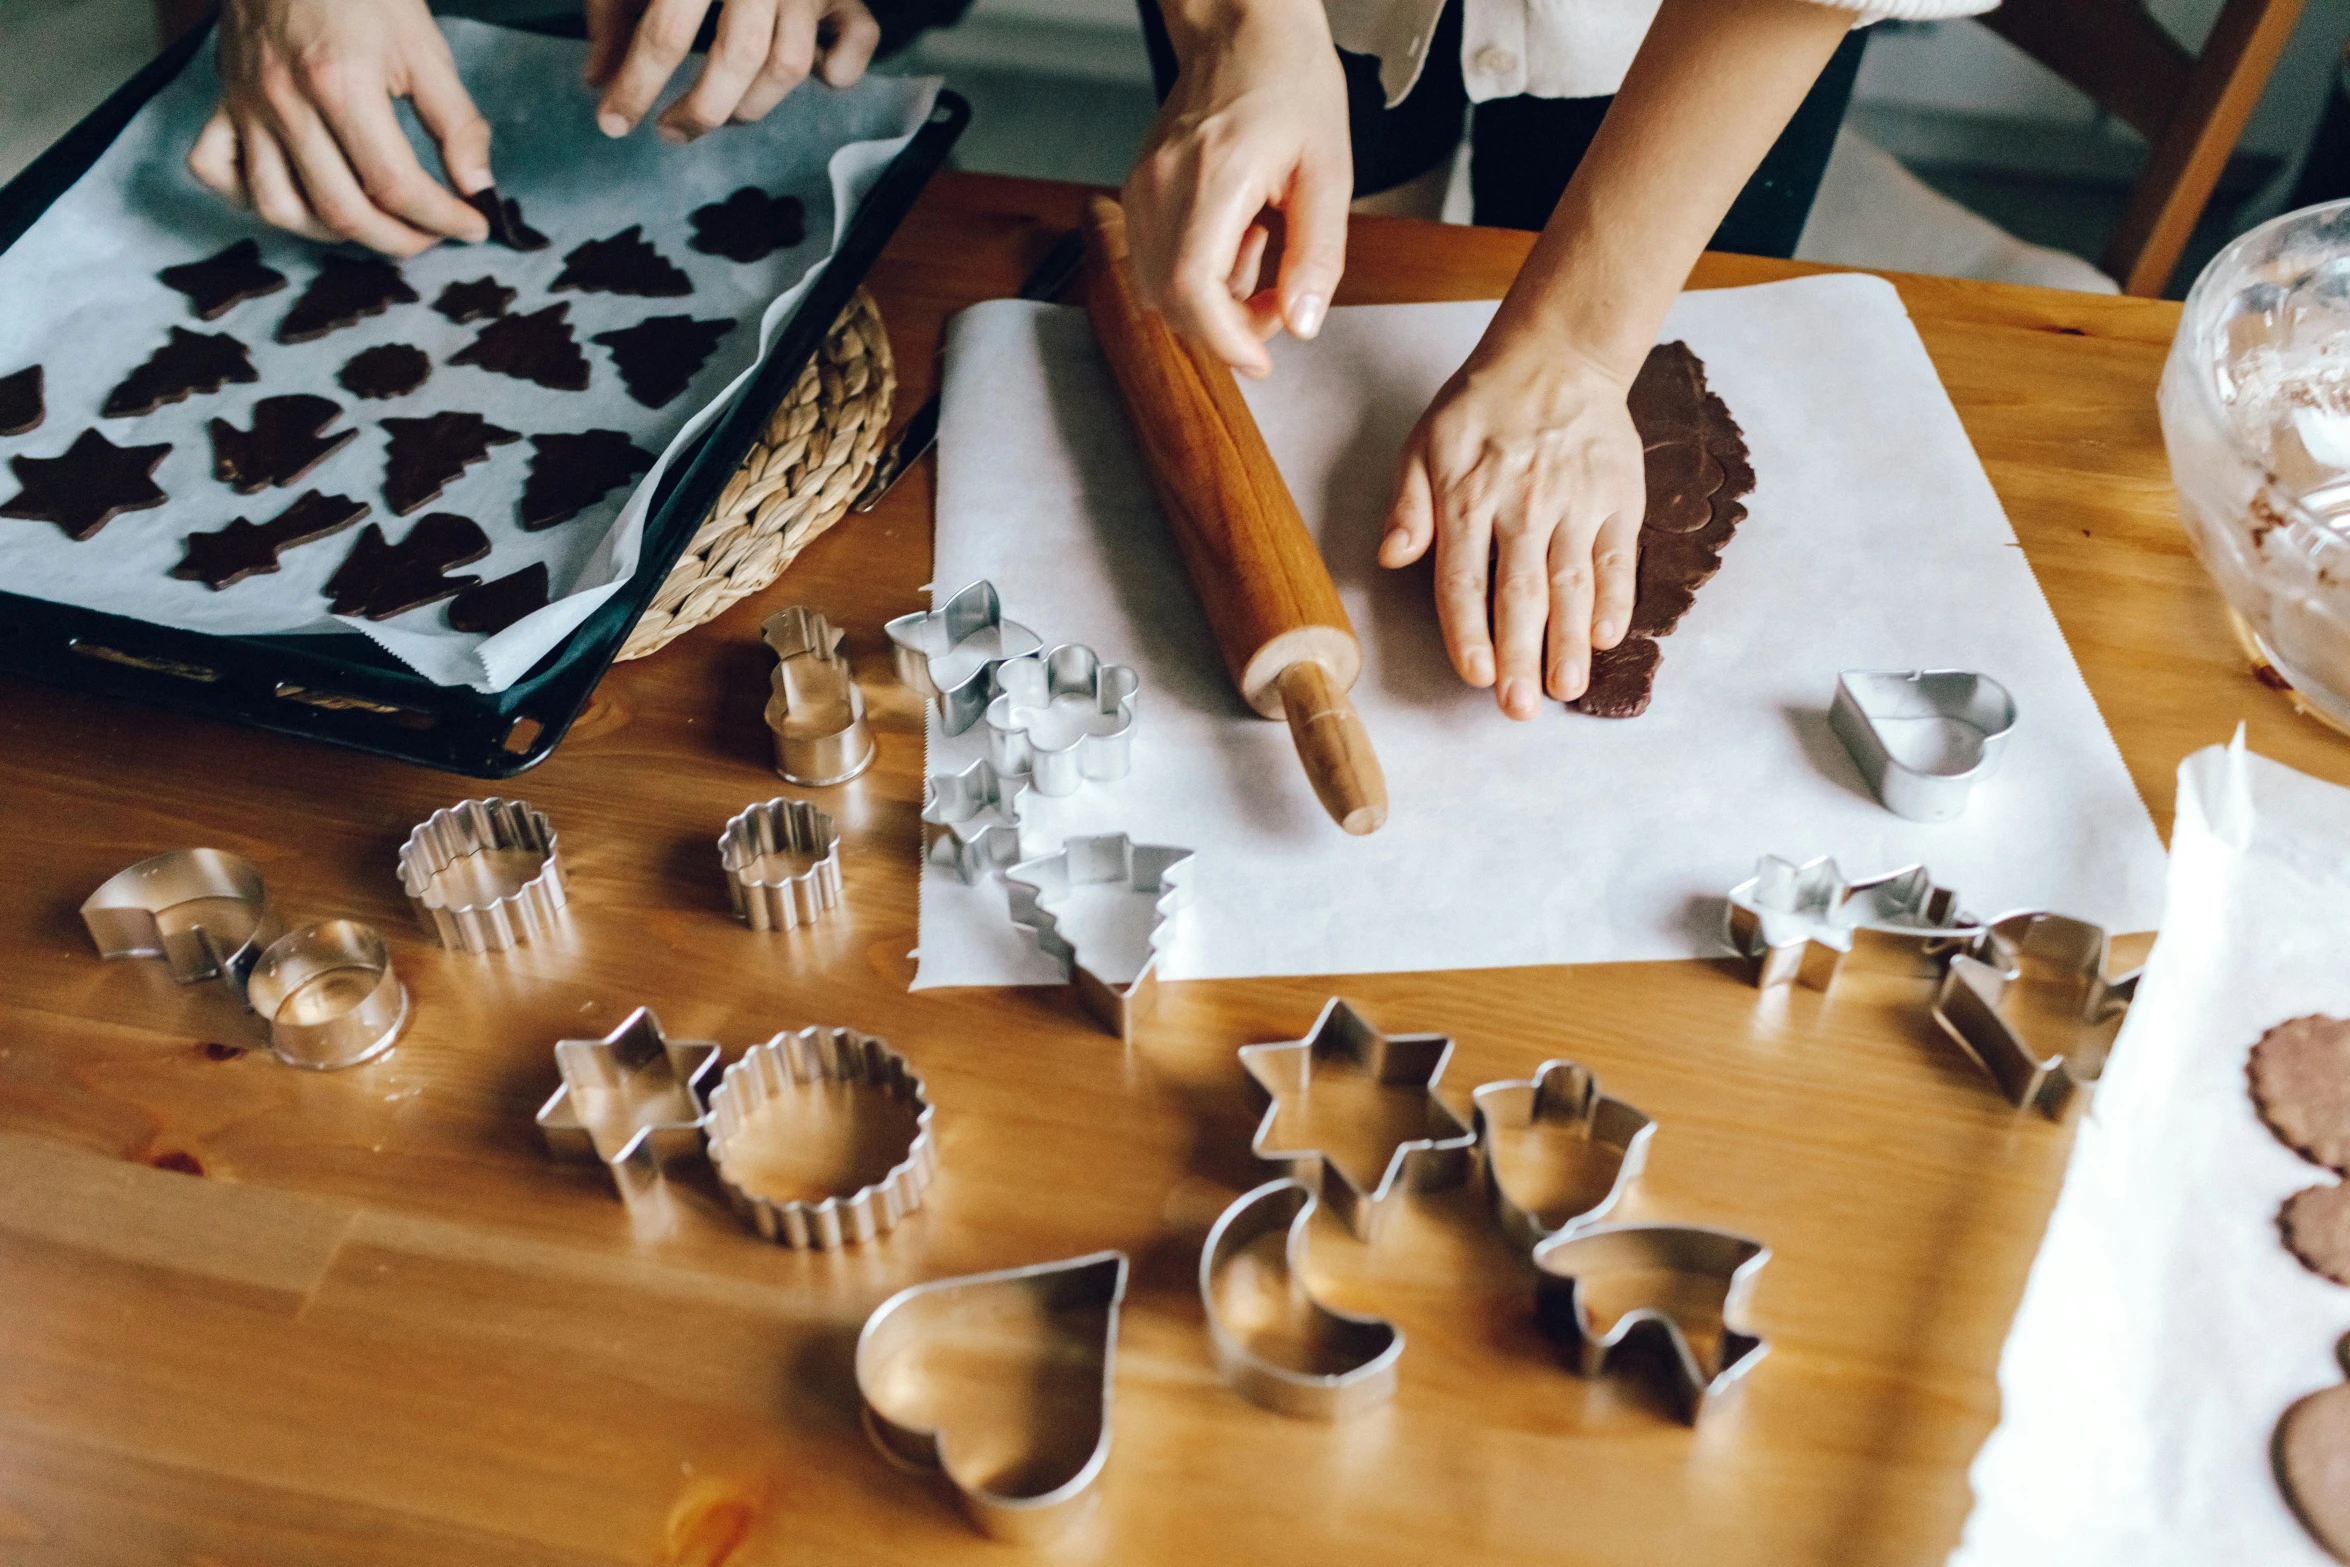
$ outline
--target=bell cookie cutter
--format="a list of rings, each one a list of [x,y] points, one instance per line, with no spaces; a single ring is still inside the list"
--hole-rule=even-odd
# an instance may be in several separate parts
[[[545,813],[518,799],[471,799],[437,811],[412,830],[399,855],[400,881],[423,929],[445,948],[477,953],[505,950],[554,933],[567,902],[567,884],[556,833]],[[500,861],[535,859],[537,868],[507,891]]]
[[[1259,1159],[1286,1164],[1290,1174],[1309,1185],[1359,1240],[1374,1240],[1399,1191],[1434,1191],[1457,1184],[1466,1176],[1477,1136],[1436,1093],[1436,1085],[1453,1049],[1451,1037],[1435,1034],[1385,1034],[1341,998],[1328,1001],[1304,1039],[1240,1047],[1238,1053],[1248,1094],[1260,1118],[1250,1148]],[[1376,1182],[1366,1190],[1318,1146],[1272,1147],[1283,1100],[1309,1098],[1316,1064],[1331,1057],[1343,1058],[1358,1072],[1385,1087],[1419,1090],[1424,1098],[1426,1135],[1400,1140],[1393,1147]]]
[[[1031,1543],[1050,1541],[1067,1533],[1089,1510],[1111,1446],[1111,1406],[1119,1312],[1127,1282],[1128,1260],[1123,1252],[1105,1251],[1049,1263],[917,1284],[888,1298],[867,1318],[857,1340],[855,1370],[867,1433],[886,1458],[911,1471],[944,1473],[976,1527],[997,1539]],[[1075,1442],[1055,1442],[1044,1451],[1007,1462],[1002,1453],[984,1453],[985,1474],[974,1473],[952,1436],[911,1411],[893,1414],[911,1389],[917,1396],[927,1382],[917,1349],[959,1315],[998,1327],[1056,1319],[1083,1319],[1089,1349],[1098,1344],[1101,1392]],[[1018,1407],[1032,1401],[1047,1364],[1068,1376],[1068,1357],[1039,1357],[1039,1366],[1022,1368],[1020,1384],[990,1408]]]
[[[1623,1101],[1602,1094],[1595,1075],[1575,1061],[1555,1059],[1542,1063],[1532,1079],[1490,1082],[1473,1090],[1473,1118],[1493,1212],[1505,1233],[1517,1244],[1528,1249],[1557,1234],[1596,1222],[1614,1207],[1642,1172],[1656,1125],[1647,1115]],[[1527,1191],[1505,1178],[1497,1147],[1501,1133],[1564,1133],[1581,1144],[1578,1168],[1595,1172],[1600,1179],[1563,1183],[1553,1192]]]
[[[1130,1040],[1136,1023],[1155,1008],[1159,961],[1176,934],[1178,916],[1190,900],[1189,886],[1178,877],[1195,857],[1188,848],[1134,843],[1128,835],[1119,833],[1068,838],[1059,852],[1018,863],[1005,872],[1012,922],[1031,929],[1040,949],[1063,964],[1081,1003],[1111,1033]],[[1075,887],[1118,884],[1155,900],[1146,948],[1130,980],[1110,980],[1111,964],[1085,957],[1063,933],[1051,905],[1063,901]]]
[[[242,1000],[249,975],[262,953],[283,932],[258,869],[242,856],[212,848],[191,848],[159,854],[135,863],[106,880],[81,904],[80,913],[101,958],[162,957],[179,984],[219,978]]]
[[[278,938],[259,956],[247,983],[247,1003],[267,1023],[272,1054],[289,1065],[322,1070],[345,1068],[374,1059],[393,1048],[410,1014],[409,993],[394,971],[386,944],[371,926],[340,919],[310,925]]]
[[[1766,1356],[1768,1344],[1743,1326],[1754,1282],[1772,1254],[1757,1241],[1716,1229],[1660,1223],[1597,1224],[1560,1233],[1536,1247],[1531,1258],[1539,1274],[1535,1305],[1537,1324],[1566,1350],[1572,1368],[1587,1378],[1603,1374],[1621,1357],[1663,1366],[1679,1420],[1689,1424]],[[1626,1310],[1602,1330],[1594,1319],[1583,1280],[1616,1272],[1652,1276],[1664,1272],[1707,1279],[1719,1290],[1718,1310],[1697,1313],[1698,1321],[1685,1324],[1669,1297]]]
[[[534,1116],[552,1157],[603,1163],[611,1174],[622,1199],[632,1203],[654,1194],[662,1186],[666,1164],[702,1153],[709,1116],[700,1088],[717,1066],[721,1052],[715,1042],[667,1040],[652,1010],[640,1006],[602,1040],[559,1040],[553,1052],[562,1083]]]
[[[1043,639],[1027,627],[1005,618],[995,586],[983,580],[966,587],[938,609],[896,617],[883,628],[893,647],[893,663],[898,679],[921,695],[936,702],[945,733],[958,736],[979,722],[993,695],[992,674],[1000,662],[1040,651]]]
[[[792,605],[763,620],[760,635],[779,661],[770,676],[771,694],[763,715],[773,743],[776,772],[787,782],[806,787],[828,787],[846,782],[867,770],[877,753],[850,661],[839,648],[845,634],[819,612]]]
[[[1823,857],[1798,865],[1773,855],[1760,858],[1755,875],[1728,892],[1724,939],[1747,962],[1752,980],[1762,990],[1791,982],[1825,991],[1852,960],[1864,969],[1938,976],[1945,958],[1981,938],[1982,925],[1960,908],[1956,891],[1936,886],[1924,867],[1914,865],[1866,880],[1846,881],[1833,858]]]
[[[2108,976],[2108,937],[2101,927],[2069,917],[2037,912],[2007,916],[1986,929],[1977,952],[1953,957],[1932,1010],[1936,1024],[1982,1066],[2010,1103],[2058,1118],[2095,1087],[2121,1020],[2134,998],[2139,972]]]
[[[1829,722],[1879,801],[1895,814],[1919,822],[1945,822],[1963,815],[1975,786],[1996,773],[2019,715],[2011,693],[1989,676],[1962,670],[1848,670],[1841,672]]]
[[[810,923],[840,906],[842,899],[839,834],[833,818],[806,801],[778,798],[751,805],[730,820],[716,844],[736,917],[755,930],[787,930]],[[783,870],[779,875],[769,861],[779,856],[810,862],[804,871]]]
[[[1021,828],[1028,785],[1024,779],[1003,777],[987,760],[978,760],[960,772],[927,777],[921,817],[925,862],[944,869],[969,886],[991,871],[1008,868],[1021,860]]]
[[[1284,1176],[1245,1193],[1225,1209],[1209,1232],[1201,1253],[1199,1284],[1213,1356],[1222,1377],[1248,1400],[1280,1414],[1332,1422],[1365,1413],[1387,1402],[1394,1392],[1405,1336],[1391,1321],[1328,1308],[1304,1284],[1302,1265],[1316,1196],[1303,1182]],[[1284,1233],[1283,1265],[1278,1278],[1259,1278],[1256,1286],[1280,1304],[1227,1315],[1221,1296],[1234,1282],[1235,1262],[1262,1238]],[[1235,1319],[1275,1325],[1264,1335],[1250,1335]]]
[[[1129,774],[1140,680],[1131,666],[1103,663],[1089,646],[1066,643],[1045,653],[1004,661],[993,670],[994,695],[984,711],[989,758],[999,774],[1025,776],[1037,793],[1049,797],[1071,796],[1087,781],[1108,782]],[[1058,744],[1038,739],[1040,729],[1054,734]],[[1083,708],[1084,723],[1072,723],[1070,714]]]
[[[739,1215],[764,1239],[796,1249],[830,1249],[876,1239],[917,1209],[937,1167],[932,1108],[920,1079],[885,1041],[844,1028],[812,1027],[778,1034],[726,1068],[709,1101],[708,1152],[714,1171]],[[790,1101],[833,1084],[886,1096],[911,1109],[914,1129],[905,1151],[880,1180],[816,1200],[774,1198],[757,1189],[744,1168],[746,1138],[755,1138],[763,1110],[771,1104]]]

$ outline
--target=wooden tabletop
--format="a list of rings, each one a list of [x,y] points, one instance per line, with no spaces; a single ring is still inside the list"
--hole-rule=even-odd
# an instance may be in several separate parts
[[[974,1534],[945,1490],[887,1466],[861,1433],[849,1351],[864,1314],[907,1283],[1117,1247],[1134,1259],[1116,1366],[1115,1438],[1097,1515],[1056,1561],[1932,1562],[1953,1545],[1969,1504],[1964,1469],[1997,1416],[1994,1364],[2059,1181],[2070,1131],[2009,1110],[1938,1034],[1906,982],[1759,997],[1725,962],[1180,984],[1130,1048],[1094,1030],[1062,989],[910,993],[922,742],[917,704],[890,680],[881,622],[924,603],[931,498],[928,467],[813,547],[777,587],[647,661],[617,668],[557,755],[513,788],[554,817],[574,882],[567,934],[498,956],[442,952],[416,933],[392,870],[409,827],[481,785],[272,736],[13,682],[0,683],[0,1017],[0,1559],[10,1563],[988,1563],[1022,1554]],[[1332,1304],[1392,1317],[1409,1336],[1393,1403],[1343,1427],[1291,1421],[1240,1400],[1211,1368],[1194,1279],[1201,1236],[1228,1198],[1261,1180],[1235,1047],[1296,1036],[1335,992],[1387,1027],[1457,1035],[1445,1097],[1566,1055],[1662,1123],[1630,1213],[1729,1226],[1771,1245],[1753,1316],[1774,1347],[1739,1398],[1690,1431],[1636,1382],[1579,1379],[1531,1324],[1529,1278],[1468,1189],[1415,1199],[1375,1248],[1317,1229],[1308,1274]],[[2179,758],[2248,720],[2256,749],[2319,775],[2350,782],[2350,747],[2249,677],[2175,520],[2152,398],[2177,307],[1958,281],[1896,279],[2145,799],[2166,830]],[[551,1041],[604,1033],[637,1005],[733,1054],[785,1027],[845,1023],[892,1040],[930,1085],[943,1170],[924,1211],[884,1242],[822,1255],[770,1247],[740,1227],[705,1172],[676,1181],[667,1220],[631,1219],[598,1171],[550,1162],[530,1118],[555,1083]],[[155,962],[98,962],[75,907],[107,875],[150,852],[201,843],[252,857],[290,920],[351,916],[385,931],[416,1010],[398,1050],[374,1065],[319,1075],[278,1065],[210,987],[176,988]],[[882,749],[869,775],[819,798],[846,823],[846,909],[816,930],[756,935],[731,921],[711,843],[729,815],[782,789],[767,767],[765,612],[806,601],[845,624]],[[1078,209],[1078,188],[952,175],[937,181],[872,277],[899,355],[902,413],[927,393],[944,316],[1015,285]],[[1524,235],[1361,218],[1341,302],[1493,297],[1508,283]],[[1792,265],[1709,257],[1698,287],[1789,276]]]

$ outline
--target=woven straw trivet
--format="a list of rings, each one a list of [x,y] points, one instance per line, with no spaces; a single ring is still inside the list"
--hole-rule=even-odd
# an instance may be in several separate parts
[[[884,443],[896,382],[891,352],[877,305],[861,287],[769,423],[653,599],[617,656],[621,660],[643,657],[772,583],[803,548],[840,519],[871,475]]]

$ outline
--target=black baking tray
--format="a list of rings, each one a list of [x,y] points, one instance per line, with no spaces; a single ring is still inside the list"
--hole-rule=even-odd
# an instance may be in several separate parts
[[[635,575],[521,679],[495,695],[434,684],[358,633],[232,637],[193,632],[0,591],[0,672],[250,725],[484,779],[513,776],[549,756],[585,705],[637,619],[881,252],[971,118],[969,102],[943,88],[929,117],[859,205],[835,254],[778,335],[752,379],[682,460],[672,464],[652,502]],[[99,157],[149,99],[171,81],[210,35],[202,27],[166,50],[0,191],[0,250],[12,245]]]

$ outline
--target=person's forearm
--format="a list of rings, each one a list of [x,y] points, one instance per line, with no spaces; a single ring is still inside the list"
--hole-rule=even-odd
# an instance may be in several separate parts
[[[1853,14],[1810,0],[1665,0],[1602,125],[1495,318],[1485,346],[1520,344],[1566,349],[1626,383],[1636,373],[1664,316],[1711,235],[1844,36]]]
[[[1246,27],[1269,20],[1311,26],[1327,38],[1328,23],[1322,0],[1159,0],[1159,9],[1179,64],[1188,65],[1202,43],[1235,40]]]

